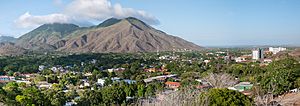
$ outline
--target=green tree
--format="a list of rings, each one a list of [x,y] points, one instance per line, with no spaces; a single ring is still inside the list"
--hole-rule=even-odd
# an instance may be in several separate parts
[[[112,86],[110,87],[106,87],[101,90],[102,91],[102,95],[103,101],[106,105],[115,104],[119,104],[119,105],[123,103],[126,99],[126,94],[122,88],[117,86]]]
[[[137,86],[138,92],[137,90],[138,94],[138,97],[144,97],[145,92],[146,88],[144,84],[138,84]]]
[[[210,106],[252,106],[253,104],[253,100],[250,98],[237,91],[230,90],[226,89],[210,89],[208,92],[200,95],[200,99],[209,99],[204,101],[209,103],[207,104]]]
[[[46,91],[45,90],[44,94],[47,99],[48,101],[49,99],[50,104],[56,106],[61,106],[65,104],[67,100],[66,96],[65,98],[65,93],[62,91],[57,91],[53,89],[50,89]]]
[[[145,94],[146,97],[150,97],[154,95],[155,95],[155,89],[153,85],[151,84],[149,84],[146,89]]]

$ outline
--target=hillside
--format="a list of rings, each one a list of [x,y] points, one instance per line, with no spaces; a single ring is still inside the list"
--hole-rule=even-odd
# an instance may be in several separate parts
[[[183,50],[199,50],[203,47],[201,47],[178,37],[169,35],[161,31],[156,29],[137,19],[132,17],[128,17],[130,18],[120,19],[112,18],[107,20],[96,26],[82,28],[77,26],[73,24],[45,24],[22,36],[17,40],[16,45],[28,49],[33,50],[54,51],[73,52],[77,53],[96,52],[145,52],[164,51]]]
[[[22,54],[26,52],[26,50],[22,48],[17,46],[13,43],[9,43],[11,42],[7,43],[0,43],[0,56],[11,56],[18,55]]]
[[[8,42],[12,42],[12,43],[16,41],[16,38],[9,36],[4,36],[0,35],[0,43]]]
[[[22,36],[16,41],[16,45],[27,49],[38,50],[42,49],[49,50],[53,50],[57,49],[54,45],[61,39],[69,34],[74,31],[80,28],[79,27],[79,26],[72,24],[68,24],[55,23],[51,24],[45,24]]]
[[[59,51],[82,52],[143,52],[164,51],[171,51],[175,49],[181,49],[198,50],[202,48],[190,42],[184,40],[178,37],[172,36],[157,30],[148,25],[141,21],[134,18],[125,18],[114,24],[109,25],[105,27],[96,28],[86,32],[77,37],[67,40],[66,45],[63,47],[58,49]]]

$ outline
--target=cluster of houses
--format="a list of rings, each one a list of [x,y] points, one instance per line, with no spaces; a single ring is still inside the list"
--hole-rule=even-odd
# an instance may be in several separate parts
[[[171,56],[173,55],[162,55],[164,56],[160,56],[159,59],[162,60],[175,60],[179,58],[181,56],[175,55]]]

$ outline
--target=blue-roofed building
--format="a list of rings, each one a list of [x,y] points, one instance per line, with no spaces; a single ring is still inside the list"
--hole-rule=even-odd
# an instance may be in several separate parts
[[[134,80],[124,79],[123,81],[129,84],[132,84],[137,82]]]

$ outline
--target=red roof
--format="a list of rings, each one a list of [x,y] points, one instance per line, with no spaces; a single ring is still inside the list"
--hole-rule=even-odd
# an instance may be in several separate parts
[[[177,86],[179,87],[181,84],[178,82],[172,82],[168,81],[164,84],[168,85]]]

